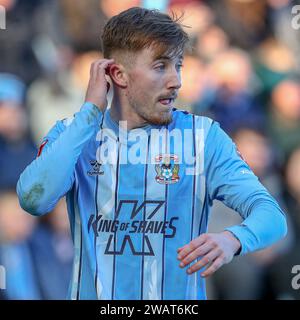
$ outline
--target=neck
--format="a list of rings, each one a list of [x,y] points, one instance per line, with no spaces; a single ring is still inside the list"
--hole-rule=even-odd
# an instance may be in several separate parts
[[[129,103],[126,94],[123,93],[123,94],[114,88],[114,93],[113,97],[110,111],[110,115],[113,120],[123,127],[121,122],[121,125],[119,121],[126,121],[127,127],[126,125],[127,130],[129,130],[142,127],[148,124],[144,119],[139,116]]]

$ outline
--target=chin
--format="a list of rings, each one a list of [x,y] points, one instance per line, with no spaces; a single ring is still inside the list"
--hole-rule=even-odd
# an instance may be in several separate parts
[[[156,125],[167,125],[171,123],[173,119],[173,116],[171,111],[170,113],[168,113],[161,115],[150,117],[149,118],[147,121],[151,124]]]

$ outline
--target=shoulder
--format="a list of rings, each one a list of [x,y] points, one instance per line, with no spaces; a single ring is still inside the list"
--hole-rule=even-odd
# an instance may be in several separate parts
[[[187,111],[180,109],[173,108],[173,126],[176,128],[180,127],[187,123],[194,127],[196,129],[203,129],[207,134],[215,122],[214,120],[208,117],[204,116],[196,115]]]
[[[49,131],[46,137],[46,138],[51,139],[52,137],[55,138],[65,130],[72,122],[74,118],[75,117],[69,117],[71,118],[66,118],[62,120],[58,120],[55,124]]]

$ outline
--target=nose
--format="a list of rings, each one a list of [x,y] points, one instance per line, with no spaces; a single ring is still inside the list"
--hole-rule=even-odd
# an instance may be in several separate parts
[[[168,78],[167,87],[169,89],[176,89],[178,90],[181,86],[181,76],[180,71],[179,71],[175,68],[171,70]]]

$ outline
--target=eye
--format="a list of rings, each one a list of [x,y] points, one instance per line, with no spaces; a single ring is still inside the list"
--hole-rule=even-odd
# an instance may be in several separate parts
[[[163,63],[161,63],[155,66],[156,71],[157,70],[161,71],[165,70],[165,64]]]
[[[184,64],[177,64],[176,67],[177,70],[180,71],[182,69],[183,65]]]

